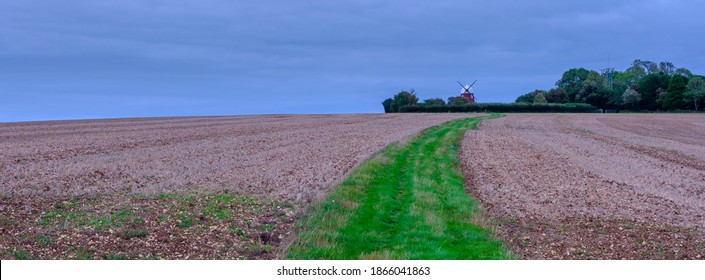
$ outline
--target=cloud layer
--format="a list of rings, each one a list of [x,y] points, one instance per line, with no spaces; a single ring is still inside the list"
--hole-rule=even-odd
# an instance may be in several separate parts
[[[698,31],[705,27],[699,16],[705,5],[702,1],[520,1],[307,1],[0,1],[0,103],[0,121],[78,118],[177,115],[216,115],[278,113],[353,113],[382,112],[380,101],[402,89],[415,88],[421,98],[439,97],[446,98],[459,92],[456,80],[466,81],[479,80],[475,87],[479,102],[507,102],[530,90],[549,87],[570,67],[603,68],[609,65],[623,70],[634,59],[667,60],[698,73],[705,73],[705,53],[701,51],[704,40]]]

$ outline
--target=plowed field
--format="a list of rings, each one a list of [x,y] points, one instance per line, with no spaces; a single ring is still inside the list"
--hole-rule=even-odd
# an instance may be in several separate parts
[[[155,258],[178,259],[277,259],[290,238],[292,225],[306,206],[322,197],[358,164],[386,145],[412,135],[427,127],[472,115],[468,114],[386,114],[382,115],[289,115],[126,119],[11,123],[0,124],[0,258],[5,259],[100,259],[132,259]]]
[[[498,221],[496,232],[511,245],[512,250],[526,258],[573,259],[609,258],[646,259],[678,258],[701,259],[705,253],[705,116],[682,114],[655,115],[549,114],[517,114],[483,122],[478,130],[468,131],[462,145],[461,158],[469,192],[479,198],[492,219]]]
[[[0,124],[0,193],[8,194],[54,196],[61,195],[101,194],[123,192],[147,194],[199,189],[227,189],[258,196],[271,196],[309,200],[322,194],[352,168],[381,148],[430,126],[468,115],[464,114],[432,114],[418,115],[389,114],[383,115],[285,115],[226,117],[159,118],[39,122]]]

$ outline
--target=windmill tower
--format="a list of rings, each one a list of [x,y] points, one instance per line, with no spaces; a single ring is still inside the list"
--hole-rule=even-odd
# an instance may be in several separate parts
[[[464,99],[468,100],[468,103],[475,103],[476,101],[472,87],[477,81],[476,79],[472,84],[468,85],[464,85],[458,81],[458,84],[460,84],[462,88],[461,93],[461,97],[466,98]]]

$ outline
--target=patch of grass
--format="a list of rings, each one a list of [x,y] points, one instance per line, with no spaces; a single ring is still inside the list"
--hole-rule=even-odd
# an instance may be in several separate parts
[[[222,220],[230,218],[232,214],[231,210],[229,207],[233,201],[233,197],[225,194],[220,194],[222,195],[217,195],[209,199],[209,200],[206,204],[205,214],[210,217],[220,219]]]
[[[232,223],[230,229],[231,234],[237,235],[240,236],[244,236],[244,230],[241,228],[236,225],[238,224]]]
[[[93,254],[83,248],[80,248],[76,253],[74,257],[75,260],[93,260],[94,258]]]
[[[178,221],[176,225],[177,227],[186,228],[190,228],[193,224],[193,220],[191,217],[183,215],[184,214],[179,214],[178,218],[177,216]]]
[[[104,260],[124,260],[128,259],[124,256],[115,254],[102,254],[101,257]]]
[[[145,225],[145,221],[143,219],[139,218],[135,218],[127,225],[125,229],[123,229],[121,236],[125,238],[143,238],[148,236],[149,234],[147,230],[144,226]]]
[[[24,222],[31,223],[33,228],[13,234],[6,245],[19,244],[26,247],[16,247],[0,246],[0,256],[9,259],[27,259],[36,252],[38,257],[51,259],[55,258],[72,259],[112,259],[125,258],[129,259],[159,257],[148,253],[137,255],[131,248],[127,248],[118,255],[111,251],[106,251],[106,243],[113,243],[116,237],[123,243],[130,239],[144,245],[151,251],[155,248],[167,248],[163,257],[174,258],[170,251],[174,245],[160,240],[141,243],[139,238],[145,239],[165,229],[170,230],[173,226],[184,230],[178,234],[188,233],[188,237],[211,236],[212,226],[230,228],[231,235],[222,242],[233,242],[241,246],[246,246],[242,241],[249,243],[259,243],[258,235],[261,231],[274,231],[277,224],[271,225],[258,223],[260,216],[253,214],[257,211],[267,211],[267,215],[272,215],[271,220],[278,222],[277,218],[284,216],[284,212],[271,209],[280,205],[277,201],[260,200],[226,192],[200,192],[186,193],[113,196],[77,196],[73,198],[60,198],[33,204],[33,216],[28,218]],[[0,213],[0,225],[9,225],[17,222],[8,213]],[[213,253],[218,258],[227,258],[231,256],[232,248],[221,253]],[[10,201],[13,197],[3,196],[0,199],[4,202]],[[86,234],[110,238],[85,238]],[[264,253],[264,244],[256,250]],[[222,240],[215,240],[213,244],[217,245]],[[199,257],[209,256],[204,253]],[[47,247],[53,250],[42,249]]]
[[[131,220],[134,215],[133,213],[127,210],[123,210],[112,213],[111,218],[112,223],[116,226],[119,226]]]
[[[6,255],[12,256],[14,259],[19,260],[31,260],[32,258],[26,251],[19,249],[12,248],[8,248],[7,250],[6,248]]]
[[[35,240],[36,244],[40,247],[45,247],[49,246],[52,242],[52,238],[44,235],[38,235]]]
[[[56,227],[61,228],[74,225],[75,226],[80,226],[86,223],[86,219],[87,215],[85,212],[73,209],[65,208],[61,208],[54,210],[49,210],[43,213],[40,217],[38,224],[43,227],[52,226]]]
[[[512,257],[501,243],[495,240],[491,231],[472,222],[482,220],[477,209],[478,202],[465,193],[458,158],[458,144],[466,130],[474,128],[482,118],[469,118],[454,121],[426,129],[405,145],[392,144],[361,165],[325,199],[311,208],[308,215],[300,224],[301,230],[294,244],[289,248],[288,257],[295,259],[504,259]]]
[[[125,231],[124,229],[122,236],[126,238],[143,238],[148,236],[148,234],[147,230],[143,229],[126,229]]]
[[[169,217],[165,215],[159,215],[158,214],[156,222],[158,226],[159,225],[160,225],[165,222],[169,219]]]
[[[621,223],[621,226],[625,228],[630,229],[634,228],[635,224],[631,222],[625,222]]]
[[[261,224],[259,227],[259,229],[263,231],[270,232],[274,231],[275,227],[274,225],[270,224]]]
[[[105,230],[111,228],[115,228],[120,227],[129,222],[134,218],[134,213],[130,209],[124,208],[121,210],[111,210],[108,215],[103,214],[96,217],[85,223],[89,227],[99,230]]]

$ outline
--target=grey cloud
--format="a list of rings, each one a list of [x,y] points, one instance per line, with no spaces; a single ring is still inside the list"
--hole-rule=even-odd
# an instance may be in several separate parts
[[[518,95],[537,88],[548,88],[570,67],[603,68],[608,64],[623,69],[634,59],[668,60],[699,73],[704,72],[703,40],[696,31],[704,27],[699,15],[705,4],[700,1],[358,1],[6,1],[0,2],[0,98],[8,101],[0,105],[26,108],[11,115],[0,115],[0,120],[35,119],[38,100],[7,95],[58,95],[109,97],[116,106],[141,105],[148,111],[151,105],[156,115],[195,113],[205,114],[274,113],[273,108],[282,112],[380,112],[382,99],[403,88],[416,88],[421,98],[456,95],[456,80],[478,79],[478,98],[483,101],[511,101]],[[198,110],[176,105],[162,106],[136,102],[145,98],[177,96],[186,100],[204,100]],[[70,109],[75,99],[57,96],[56,119]],[[132,112],[110,107],[110,116],[131,116]],[[282,103],[274,105],[263,104],[262,96]]]

